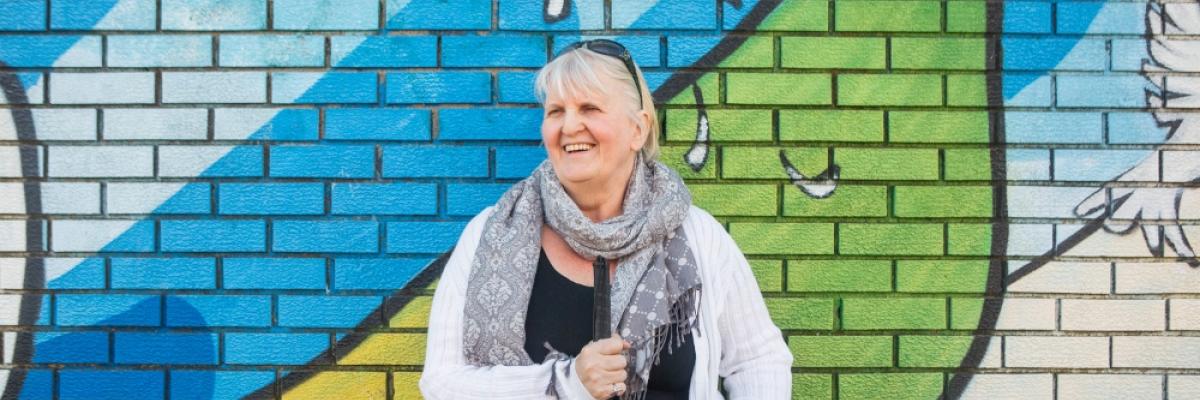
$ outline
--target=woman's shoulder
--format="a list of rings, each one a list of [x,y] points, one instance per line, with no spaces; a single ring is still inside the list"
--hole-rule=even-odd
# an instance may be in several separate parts
[[[495,205],[486,207],[482,210],[471,219],[464,228],[460,238],[466,239],[471,238],[478,238],[482,233],[484,225],[494,210]]]
[[[713,239],[716,234],[718,239],[722,235],[727,235],[722,224],[706,211],[692,204],[689,209],[687,218],[684,220],[683,225],[686,230],[698,235],[698,239],[705,239],[703,238]]]

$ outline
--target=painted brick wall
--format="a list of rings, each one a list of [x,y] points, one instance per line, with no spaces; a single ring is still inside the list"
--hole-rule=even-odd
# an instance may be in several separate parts
[[[0,287],[0,382],[5,398],[417,398],[426,320],[441,263],[468,220],[541,162],[540,111],[532,90],[533,73],[558,50],[582,37],[612,37],[625,44],[646,73],[663,121],[663,160],[686,177],[695,202],[721,220],[748,258],[771,313],[794,355],[793,398],[1200,399],[1200,270],[1191,244],[1200,242],[1200,78],[1200,5],[1193,1],[983,0],[580,0],[557,2],[494,0],[0,0],[0,6]]]

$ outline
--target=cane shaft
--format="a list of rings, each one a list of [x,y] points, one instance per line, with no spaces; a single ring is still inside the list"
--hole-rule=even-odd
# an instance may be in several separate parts
[[[597,257],[593,264],[594,276],[594,295],[593,318],[593,340],[600,340],[610,337],[613,333],[611,325],[609,272],[606,260],[602,257]]]

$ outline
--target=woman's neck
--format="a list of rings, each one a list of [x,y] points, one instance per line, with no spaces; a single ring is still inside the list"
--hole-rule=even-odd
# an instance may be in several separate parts
[[[633,168],[632,162],[627,169],[601,182],[585,182],[573,183],[563,182],[564,189],[585,216],[594,222],[598,222],[621,215],[623,208],[623,202],[627,186],[630,180]]]

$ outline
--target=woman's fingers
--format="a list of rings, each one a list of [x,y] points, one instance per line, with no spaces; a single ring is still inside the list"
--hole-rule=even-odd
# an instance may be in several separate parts
[[[615,334],[612,336],[589,344],[589,346],[593,346],[598,353],[604,355],[612,355],[619,354],[622,350],[626,348],[625,343],[620,337]]]
[[[587,344],[580,352],[576,360],[577,372],[582,382],[592,395],[597,398],[607,398],[613,395],[613,384],[619,384],[623,386],[627,375],[625,369],[627,362],[621,351],[629,348],[629,344],[615,334],[611,337]]]

